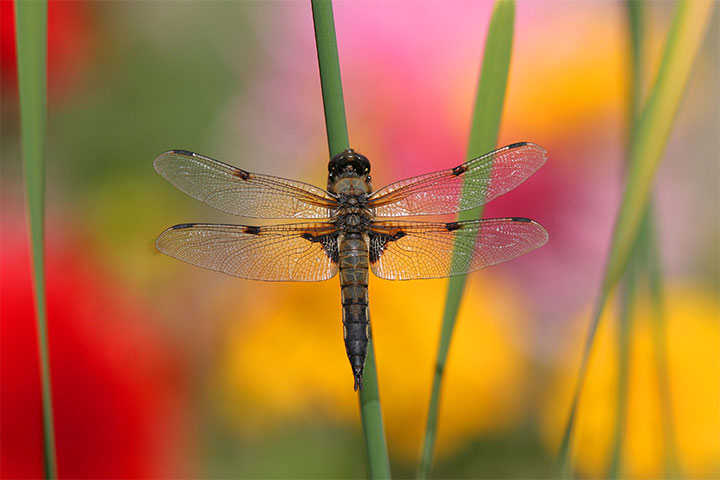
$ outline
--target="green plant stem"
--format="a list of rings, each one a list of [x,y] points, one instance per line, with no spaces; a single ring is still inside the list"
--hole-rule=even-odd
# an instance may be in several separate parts
[[[630,148],[628,176],[620,210],[616,221],[609,259],[603,284],[603,290],[610,291],[617,282],[625,267],[632,243],[637,234],[642,216],[648,204],[653,182],[672,128],[676,113],[682,99],[693,64],[708,26],[713,2],[686,0],[679,0],[665,47],[659,71],[633,134]]]
[[[558,473],[564,478],[571,474],[571,446],[578,405],[587,372],[589,358],[600,319],[610,294],[625,270],[632,247],[647,209],[653,181],[665,147],[696,56],[707,29],[714,2],[680,0],[677,5],[672,24],[664,49],[659,71],[648,96],[648,100],[633,129],[630,143],[628,175],[612,238],[610,251],[603,276],[602,286],[591,319],[591,323],[583,349],[578,376],[557,460]]]
[[[370,340],[363,378],[364,387],[359,396],[359,401],[361,413],[363,434],[365,441],[368,477],[375,479],[391,479],[390,467],[385,438],[375,363],[374,343]],[[368,368],[371,364],[372,368]]]
[[[349,148],[349,142],[338,54],[332,4],[331,0],[312,0],[312,7],[319,67],[327,134],[330,156],[334,155]]]
[[[16,12],[17,54],[21,125],[21,136],[31,241],[35,301],[42,400],[45,478],[57,478],[52,393],[50,375],[44,266],[44,214],[46,123],[46,61],[47,39],[47,2],[39,0],[35,1],[22,0],[15,2]]]
[[[652,199],[642,220],[638,239],[631,257],[637,257],[640,272],[647,276],[649,295],[651,301],[652,337],[660,393],[662,430],[665,443],[665,478],[683,478],[676,460],[675,436],[674,431],[667,362],[661,265],[658,247],[659,239],[655,226],[654,203]],[[645,63],[644,54],[644,3],[636,0],[627,0],[626,5],[631,36],[631,84],[629,104],[629,121],[631,133],[641,110],[642,103],[643,67]],[[615,471],[619,473],[620,469],[621,445],[616,445],[618,464]],[[627,399],[623,402],[627,406]]]
[[[322,91],[330,156],[349,148],[349,144],[338,55],[332,5],[330,0],[312,0],[312,7]],[[369,478],[378,479],[391,478],[390,466],[385,439],[378,385],[373,342],[371,336],[368,346],[368,352],[364,369],[364,388],[358,392],[368,474]]]
[[[632,330],[631,324],[637,291],[636,287],[637,275],[644,265],[636,255],[645,247],[650,233],[646,229],[642,229],[635,246],[634,253],[629,262],[621,286],[621,305],[619,314],[618,337],[618,389],[616,403],[616,418],[610,468],[608,475],[609,479],[617,480],[622,475],[624,438],[626,432],[628,395],[628,383],[630,364],[630,338]],[[634,125],[641,110],[642,100],[641,96],[643,80],[642,76],[644,59],[643,29],[644,25],[643,5],[640,1],[627,0],[625,4],[630,36],[630,84],[628,100],[628,137],[627,156],[629,156],[629,146],[633,133]]]
[[[613,479],[622,478],[622,455],[627,422],[628,388],[631,352],[630,351],[630,343],[637,290],[636,285],[638,271],[640,266],[637,258],[633,258],[628,264],[623,281],[622,295],[618,327],[618,389],[616,403],[616,419],[610,469],[608,478]]]
[[[655,361],[659,385],[662,427],[665,449],[665,478],[684,478],[677,458],[677,447],[673,422],[673,404],[671,400],[668,367],[665,314],[663,302],[664,296],[660,258],[657,241],[652,240],[657,239],[653,209],[649,207],[646,221],[650,237],[645,254],[645,258],[652,315],[652,327],[651,331]]]
[[[513,0],[500,0],[496,3],[489,25],[476,97],[467,155],[468,160],[490,151],[496,146],[505,97],[512,47],[515,5]],[[430,474],[436,441],[441,389],[445,366],[452,336],[459,308],[466,282],[466,275],[453,277],[449,280],[431,392],[424,442],[417,476],[421,479],[428,478]],[[459,213],[459,220],[479,219],[482,215],[482,208]]]

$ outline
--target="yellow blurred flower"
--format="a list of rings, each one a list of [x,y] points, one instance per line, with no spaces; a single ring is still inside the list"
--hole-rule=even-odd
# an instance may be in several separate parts
[[[668,378],[676,452],[681,474],[692,477],[716,477],[720,475],[720,331],[718,323],[720,310],[716,293],[675,286],[665,295]],[[664,474],[667,445],[663,430],[663,413],[653,337],[651,310],[648,298],[642,298],[636,306],[633,318],[634,326],[631,334],[627,421],[624,433],[623,460],[623,476],[638,478],[657,478]],[[580,400],[573,448],[577,467],[582,475],[600,477],[607,474],[610,462],[616,415],[617,377],[617,310],[610,307],[602,318],[591,356],[586,384]],[[578,329],[562,356],[562,362],[549,389],[542,418],[544,439],[548,445],[557,448],[567,417],[571,393],[576,379],[580,347],[584,340],[585,330]]]
[[[353,391],[351,370],[344,350],[338,284],[332,281],[317,284],[263,285],[262,289],[272,288],[276,293],[267,300],[236,308],[238,318],[230,322],[215,383],[220,411],[239,428],[257,433],[279,426],[293,418],[308,416],[314,420],[355,424],[359,428],[359,415],[356,395]],[[448,453],[469,437],[489,430],[506,428],[520,420],[525,410],[526,362],[523,352],[522,324],[525,315],[519,293],[494,278],[475,275],[471,278],[460,312],[446,370],[446,383],[443,391],[438,438],[439,454]],[[372,278],[370,288],[370,304],[384,418],[390,453],[412,461],[418,457],[424,428],[447,282],[443,280],[407,282],[390,282]]]

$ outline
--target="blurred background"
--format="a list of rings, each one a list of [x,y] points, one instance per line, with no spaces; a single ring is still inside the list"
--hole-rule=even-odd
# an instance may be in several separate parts
[[[168,225],[190,222],[252,223],[222,214],[180,193],[152,170],[153,157],[173,147],[196,151],[248,170],[283,176],[325,186],[328,156],[310,7],[306,2],[49,2],[49,112],[47,168],[47,268],[50,344],[59,472],[62,477],[269,477],[348,478],[365,476],[357,400],[343,346],[338,283],[278,284],[244,281],[193,267],[156,253],[153,240]],[[549,151],[549,162],[525,184],[486,207],[485,216],[527,216],[545,225],[552,239],[545,247],[511,262],[470,276],[451,349],[442,399],[435,475],[439,477],[547,477],[559,444],[620,197],[627,126],[629,45],[625,6],[619,2],[556,2],[519,2],[508,92],[499,145],[522,141],[538,142]],[[664,476],[666,452],[672,451],[682,477],[720,476],[719,179],[718,18],[715,14],[694,71],[657,179],[655,193],[665,294],[670,412],[662,406],[647,301],[641,301],[635,315],[623,476]],[[372,159],[374,186],[460,163],[464,158],[478,73],[492,2],[336,3],[335,15],[351,145]],[[0,449],[3,478],[42,476],[42,436],[38,366],[20,152],[12,2],[2,0],[1,388]],[[447,280],[392,282],[371,278],[370,294],[382,407],[394,475],[412,477],[419,457]],[[617,308],[611,305],[600,327],[579,412],[576,451],[578,474],[589,477],[606,476],[615,423],[617,387]],[[674,7],[671,2],[648,2],[648,77],[655,71]],[[669,415],[672,434],[669,442],[661,420]]]

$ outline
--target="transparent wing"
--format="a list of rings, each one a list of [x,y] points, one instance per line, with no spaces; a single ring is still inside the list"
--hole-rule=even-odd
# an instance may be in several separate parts
[[[507,261],[544,245],[548,240],[548,234],[540,224],[526,218],[503,218],[473,221],[441,223],[427,222],[373,222],[370,235],[370,259],[372,272],[379,277],[394,280],[439,278],[463,274]]]
[[[194,224],[176,225],[164,231],[156,241],[156,248],[163,253],[188,263],[241,278],[268,281],[319,281],[329,279],[337,273],[337,234],[333,223],[300,223],[298,224],[266,226],[261,227],[236,225]]]
[[[161,154],[154,161],[154,169],[172,184],[187,194],[213,207],[228,213],[251,218],[308,218],[318,219],[330,217],[330,210],[337,204],[328,192],[309,184],[273,176],[250,173],[215,160],[192,152],[181,150],[173,150]]]
[[[470,209],[484,204],[520,185],[544,164],[547,158],[547,152],[537,144],[523,142],[506,146],[460,165],[456,167],[395,182],[371,194],[369,198],[369,207],[373,208],[376,216],[383,217],[447,214]]]

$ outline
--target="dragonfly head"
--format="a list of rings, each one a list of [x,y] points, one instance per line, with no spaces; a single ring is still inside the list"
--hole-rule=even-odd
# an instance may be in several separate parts
[[[340,178],[351,177],[360,177],[369,182],[370,164],[369,160],[363,155],[356,152],[351,149],[348,149],[332,157],[328,165],[329,176],[328,177],[328,185],[332,184]]]

